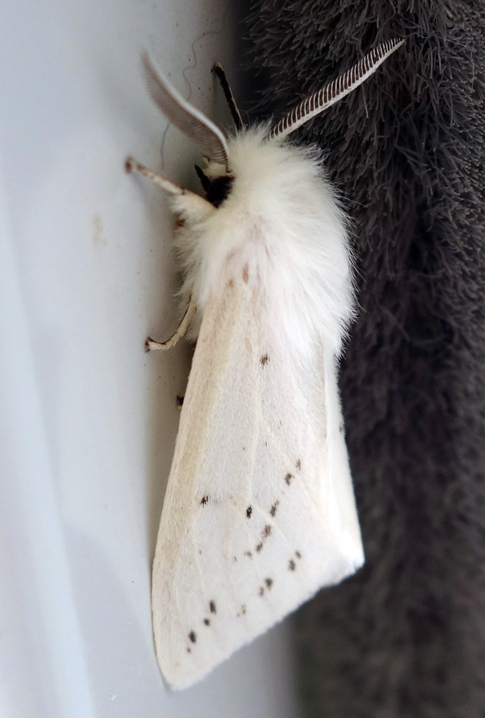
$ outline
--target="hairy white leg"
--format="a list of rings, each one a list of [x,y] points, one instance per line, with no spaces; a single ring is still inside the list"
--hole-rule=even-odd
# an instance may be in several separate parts
[[[125,168],[127,172],[137,171],[138,172],[152,181],[168,193],[175,196],[187,194],[191,194],[189,190],[184,189],[175,183],[152,170],[146,167],[131,157],[128,157],[125,163]]]
[[[138,162],[132,157],[128,157],[125,163],[125,168],[128,173],[136,171],[149,179],[175,198],[174,208],[179,217],[185,220],[190,219],[195,221],[199,220],[211,212],[215,211],[215,207],[207,200],[196,193],[180,186]]]
[[[195,314],[197,305],[190,303],[179,325],[173,335],[169,339],[162,343],[156,341],[148,337],[145,344],[146,350],[147,352],[152,351],[164,351],[173,348],[185,334],[189,325]]]

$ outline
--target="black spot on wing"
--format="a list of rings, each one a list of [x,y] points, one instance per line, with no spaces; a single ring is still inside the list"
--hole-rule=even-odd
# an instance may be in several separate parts
[[[301,461],[302,460],[298,459],[295,465],[297,470],[300,470],[301,468]]]
[[[261,533],[261,535],[262,541],[261,541],[256,545],[255,549],[258,554],[262,551],[265,542],[272,532],[272,527],[269,525],[265,525]]]
[[[276,514],[279,503],[279,501],[276,501],[271,507],[270,512],[270,514],[273,518]]]
[[[263,366],[264,366],[269,362],[269,358],[268,354],[265,354],[261,356],[260,361]]]
[[[244,554],[246,556],[252,558],[252,554],[251,551],[245,551]]]
[[[295,571],[296,569],[296,564],[294,560],[292,559],[290,559],[288,565],[289,570],[291,571]]]
[[[200,504],[204,506],[208,503],[209,499],[209,497],[207,496],[205,496],[201,499]]]
[[[197,640],[197,638],[196,633],[192,630],[188,635],[189,638],[191,642],[195,644]]]
[[[216,604],[214,600],[210,600],[209,605],[210,612],[213,614],[215,614],[217,613]]]
[[[296,550],[295,555],[297,558],[301,558],[301,555],[299,551],[297,551]]]
[[[266,578],[265,581],[266,586],[269,591],[272,587],[274,580],[270,578]]]
[[[287,473],[285,477],[285,481],[288,486],[290,486],[291,482],[292,481],[294,477],[291,473]]]
[[[177,395],[176,398],[176,404],[178,407],[182,407],[184,402],[184,397],[179,395]]]
[[[261,586],[259,589],[259,592],[258,592],[261,597],[264,595],[264,587]]]
[[[209,626],[210,624],[210,619],[206,618],[203,621],[206,626]]]
[[[251,517],[253,511],[252,506],[248,506],[246,510],[246,515],[248,519]]]

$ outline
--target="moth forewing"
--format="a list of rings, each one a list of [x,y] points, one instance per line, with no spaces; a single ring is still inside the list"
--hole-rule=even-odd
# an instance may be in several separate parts
[[[230,273],[220,279],[225,283],[224,291],[211,296],[206,304],[182,412],[173,464],[163,510],[153,572],[153,614],[157,653],[164,676],[174,688],[184,688],[202,677],[234,651],[268,629],[325,586],[339,582],[362,564],[363,554],[343,436],[339,430],[338,398],[334,375],[333,352],[327,367],[320,341],[307,356],[300,356],[281,341],[281,327],[274,327],[261,293]]]
[[[171,347],[185,332],[194,313],[200,327],[184,402],[157,542],[152,583],[153,626],[158,659],[165,678],[175,688],[183,688],[199,680],[233,652],[274,625],[325,586],[337,583],[363,565],[364,555],[345,442],[337,379],[337,360],[353,311],[352,273],[345,220],[315,153],[289,145],[278,133],[287,134],[295,122],[299,127],[305,104],[281,126],[241,129],[235,137],[228,137],[178,95],[145,60],[152,95],[164,112],[210,155],[205,169],[200,171],[207,199],[184,190],[130,160],[130,166],[156,181],[171,194],[175,212],[182,220],[176,239],[185,274],[183,294],[190,306],[176,334],[162,345],[150,340],[149,349]],[[335,86],[359,85],[399,44],[395,41],[376,48]],[[309,105],[312,118],[316,104]]]

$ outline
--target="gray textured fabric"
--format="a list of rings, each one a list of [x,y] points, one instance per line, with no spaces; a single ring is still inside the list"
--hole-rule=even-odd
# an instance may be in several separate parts
[[[424,0],[420,3],[356,0],[253,0],[249,28],[254,62],[268,82],[261,113],[279,115],[357,61],[371,46],[394,37],[409,37],[404,48],[393,55],[365,85],[294,136],[317,143],[328,152],[327,166],[354,221],[354,243],[358,258],[361,311],[347,348],[341,381],[349,447],[367,556],[366,568],[339,587],[324,591],[298,614],[297,625],[301,684],[307,715],[328,718],[478,718],[485,715],[485,191],[484,165],[485,113],[484,101],[485,3]]]

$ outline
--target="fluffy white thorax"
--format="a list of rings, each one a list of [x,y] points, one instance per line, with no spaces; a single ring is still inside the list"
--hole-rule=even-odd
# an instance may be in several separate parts
[[[234,180],[228,196],[218,208],[195,200],[192,194],[174,199],[175,209],[185,218],[185,225],[178,235],[177,243],[185,268],[184,296],[196,302],[201,314],[210,295],[223,292],[229,281],[245,281],[261,294],[272,325],[285,333],[289,341],[303,351],[318,338],[329,341],[335,353],[339,353],[344,334],[353,312],[352,280],[345,218],[321,167],[321,158],[315,150],[298,148],[282,141],[264,139],[266,127],[257,127],[243,132],[229,140],[229,167]],[[226,170],[210,162],[205,172],[210,177],[220,176]]]

